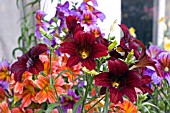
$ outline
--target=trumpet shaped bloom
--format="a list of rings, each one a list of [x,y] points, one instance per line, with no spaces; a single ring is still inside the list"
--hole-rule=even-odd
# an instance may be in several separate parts
[[[11,113],[11,112],[8,107],[8,104],[6,102],[2,102],[1,104],[0,102],[0,112],[3,113]]]
[[[35,99],[38,103],[41,103],[47,101],[47,100],[51,103],[55,103],[56,101],[55,95],[54,91],[50,88],[50,83],[49,79],[41,75],[39,75],[37,80],[35,81],[37,86],[40,88],[40,91],[36,94]]]
[[[144,80],[145,77],[141,77],[141,75],[135,71],[131,70],[129,70],[127,64],[124,62],[120,60],[116,59],[117,60],[109,60],[108,63],[109,72],[104,72],[99,74],[94,77],[95,83],[95,85],[100,86],[107,87],[109,88],[110,96],[110,101],[116,104],[120,101],[123,102],[123,98],[121,98],[125,95],[133,102],[135,102],[137,98],[136,93],[134,88],[148,83],[152,80],[148,79],[150,80]]]
[[[47,47],[45,44],[41,44],[41,43],[33,47],[27,52],[20,57],[18,57],[18,61],[17,61],[12,65],[11,70],[14,74],[14,77],[15,81],[20,82],[21,82],[23,73],[26,71],[31,72],[29,73],[37,74],[42,71],[44,70],[44,68],[43,64],[39,58],[39,55],[47,51],[48,48]]]
[[[70,57],[68,60],[66,65],[69,67],[71,67],[81,62],[83,66],[84,66],[91,70],[95,68],[96,64],[94,60],[96,58],[97,58],[108,55],[107,54],[107,50],[108,51],[107,47],[102,44],[99,44],[95,42],[95,38],[94,35],[88,32],[80,31],[78,31],[74,36],[74,41],[72,42],[63,42],[61,45],[59,49],[62,53],[67,53],[71,56]]]
[[[0,80],[4,81],[9,82],[10,78],[10,67],[7,60],[5,59],[1,62],[0,63]]]

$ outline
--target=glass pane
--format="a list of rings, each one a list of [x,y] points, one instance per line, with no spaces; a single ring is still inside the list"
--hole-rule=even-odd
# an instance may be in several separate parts
[[[122,23],[127,25],[130,29],[130,27],[134,27],[136,31],[137,38],[144,42],[147,46],[152,40],[153,18],[153,0],[122,0]]]

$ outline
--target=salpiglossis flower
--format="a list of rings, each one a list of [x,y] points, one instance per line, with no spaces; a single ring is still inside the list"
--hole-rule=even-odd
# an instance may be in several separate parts
[[[26,71],[30,72],[34,74],[38,74],[40,72],[44,70],[44,68],[43,64],[39,58],[39,55],[47,51],[48,47],[47,49],[47,46],[44,44],[41,43],[33,47],[27,52],[20,57],[18,57],[18,61],[17,61],[14,63],[13,64],[11,68],[11,70],[14,74],[14,78],[16,82],[17,81],[21,82],[22,78],[22,74]]]
[[[0,63],[0,82],[1,80],[4,81],[9,82],[10,80],[10,79],[11,73],[10,75],[11,71],[10,73],[10,67],[7,60],[5,59],[1,62]]]
[[[4,102],[0,103],[0,113],[11,113],[10,109],[8,107],[8,103]]]
[[[117,104],[113,104],[113,102],[110,106],[110,108],[114,111],[116,112],[108,112],[111,113],[137,113],[137,106],[136,106],[131,102],[125,98],[123,98],[123,102],[122,103],[120,102]]]
[[[35,35],[37,38],[41,38],[42,36],[42,35],[39,29],[40,29],[40,26],[44,31],[48,31],[49,24],[45,22],[44,23],[42,19],[44,18],[45,14],[45,13],[40,10],[37,10],[36,13],[36,21],[37,19],[36,28]]]
[[[61,103],[64,113],[67,112],[68,109],[73,109],[74,104],[80,99],[80,96],[77,96],[75,92],[73,90],[69,89],[67,95],[71,97],[70,98],[66,97],[62,97],[61,99]],[[81,111],[80,112],[81,108],[81,105],[79,105],[77,110],[76,113],[80,113]]]
[[[107,50],[108,51],[107,47],[102,44],[99,44],[95,42],[95,38],[94,35],[88,32],[80,31],[79,31],[74,35],[74,39],[73,42],[63,42],[60,46],[59,50],[63,53],[68,53],[70,56],[69,60],[68,58],[67,66],[70,67],[71,67],[81,62],[83,66],[84,66],[91,70],[95,68],[96,64],[94,60],[96,58],[97,58],[108,55],[107,54]]]
[[[39,75],[37,80],[35,80],[36,84],[40,89],[40,90],[36,95],[35,99],[38,103],[42,104],[40,103],[44,102],[48,100],[50,103],[55,103],[56,101],[54,90],[53,91],[51,87],[50,89],[50,84],[49,79],[44,76],[40,75]]]
[[[109,72],[104,72],[99,74],[94,77],[95,83],[95,85],[106,87],[110,88],[109,89],[110,95],[110,101],[116,104],[120,101],[122,102],[123,100],[122,96],[123,97],[125,95],[133,102],[135,102],[137,98],[136,93],[134,88],[148,83],[150,82],[150,80],[148,81],[143,80],[140,74],[140,73],[137,72],[133,70],[129,70],[129,69],[126,63],[120,60],[116,59],[114,60],[109,60],[108,63]]]

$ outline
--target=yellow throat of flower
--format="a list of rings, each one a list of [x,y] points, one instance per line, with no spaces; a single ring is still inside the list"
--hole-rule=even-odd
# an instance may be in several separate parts
[[[84,51],[81,53],[81,57],[84,59],[86,59],[88,57],[89,53]]]
[[[115,81],[113,82],[112,83],[112,87],[118,88],[120,83],[119,83]]]

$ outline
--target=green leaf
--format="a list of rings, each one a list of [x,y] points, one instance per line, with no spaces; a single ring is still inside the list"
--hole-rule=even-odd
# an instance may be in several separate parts
[[[134,63],[135,62],[134,55],[134,50],[132,49],[129,54],[128,53],[126,60],[125,58],[125,62],[129,65]]]
[[[70,70],[63,70],[63,71],[59,73],[55,80],[60,76],[65,73],[67,72],[72,73]]]
[[[16,0],[16,4],[18,9],[19,9],[19,0]]]
[[[76,104],[75,102],[73,109],[73,113],[77,113],[76,112],[78,108],[80,104],[81,105],[83,101],[83,99],[79,100]],[[83,109],[83,108],[82,107],[82,109]]]
[[[117,45],[117,41],[115,39],[108,47],[109,50],[111,50]]]
[[[142,103],[142,107],[143,106],[147,105],[152,106],[159,110],[159,108],[155,105],[151,103],[147,102],[143,102],[145,103]]]
[[[59,96],[63,96],[70,99],[71,101],[73,99],[72,96],[68,96],[67,94],[62,94]]]
[[[47,111],[46,109],[45,113],[49,113],[58,105],[55,103],[51,103],[53,104],[48,104]]]
[[[105,102],[103,112],[103,113],[107,113],[108,112],[109,100],[109,95],[108,88],[106,89]]]
[[[20,50],[22,53],[22,48],[18,47],[19,48],[15,48],[12,53],[13,56],[16,60],[16,58],[15,54],[17,50]]]
[[[46,111],[44,110],[40,109],[42,110],[40,110],[36,113],[44,113]]]

